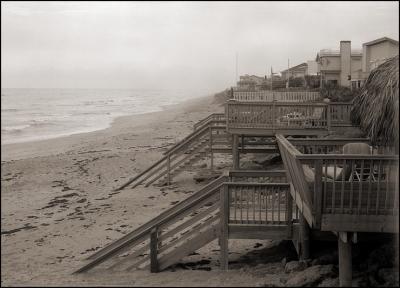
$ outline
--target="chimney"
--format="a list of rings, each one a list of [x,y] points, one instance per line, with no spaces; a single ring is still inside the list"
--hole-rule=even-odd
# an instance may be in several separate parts
[[[340,44],[340,65],[341,69],[340,76],[340,85],[343,86],[349,87],[350,85],[351,67],[351,41],[341,41]]]

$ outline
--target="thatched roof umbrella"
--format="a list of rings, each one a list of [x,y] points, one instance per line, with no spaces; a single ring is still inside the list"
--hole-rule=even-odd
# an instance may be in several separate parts
[[[367,135],[370,138],[373,145],[396,146],[398,151],[399,135],[399,56],[397,55],[372,70],[366,82],[363,86],[358,95],[354,98],[351,119],[354,124],[360,125],[360,127]]]

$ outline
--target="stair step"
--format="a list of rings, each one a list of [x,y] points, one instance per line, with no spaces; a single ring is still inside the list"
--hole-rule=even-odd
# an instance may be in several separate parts
[[[218,234],[218,224],[210,226],[206,231],[201,232],[194,237],[184,242],[169,253],[162,256],[159,260],[159,267],[161,271],[178,261],[182,258],[195,251],[217,238]]]

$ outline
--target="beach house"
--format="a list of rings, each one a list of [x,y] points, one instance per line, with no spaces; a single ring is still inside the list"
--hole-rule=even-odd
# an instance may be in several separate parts
[[[363,44],[362,55],[362,64],[361,68],[351,72],[351,89],[359,89],[367,79],[371,71],[378,66],[388,59],[397,55],[399,55],[399,42],[387,37],[383,37],[378,39],[367,42]]]
[[[254,75],[250,75],[246,74],[247,75],[240,76],[239,80],[237,83],[237,90],[249,91],[253,91],[257,90],[260,85],[264,82],[265,78]]]
[[[351,41],[340,41],[340,50],[324,49],[319,52],[317,56],[317,60],[321,77],[321,88],[325,83],[329,83],[348,87],[350,86],[351,74],[360,69],[362,65],[362,50],[351,50]]]
[[[304,77],[308,72],[308,64],[304,62],[298,65],[291,67],[288,69],[281,71],[281,76],[283,80],[287,80],[292,77],[295,78],[300,77]]]
[[[367,42],[362,45],[362,49],[351,49],[351,41],[340,41],[340,50],[327,49],[323,49],[317,54],[318,70],[321,76],[321,87],[325,83],[330,83],[356,89],[360,88],[369,76],[370,71],[388,59],[399,54],[399,42],[387,37],[384,37]]]

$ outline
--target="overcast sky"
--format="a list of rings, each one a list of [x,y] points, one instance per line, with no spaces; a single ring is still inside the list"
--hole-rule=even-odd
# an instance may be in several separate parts
[[[274,73],[286,69],[289,57],[291,66],[313,59],[320,49],[330,48],[339,49],[339,40],[352,40],[352,48],[361,48],[363,43],[385,36],[398,40],[399,28],[399,2],[331,2],[325,3],[305,2],[150,2],[8,2],[1,1],[1,67],[2,87],[35,88],[135,88],[139,89],[154,88],[188,88],[217,91],[235,84],[236,67],[235,60],[237,52],[239,74],[265,75],[273,67]]]

